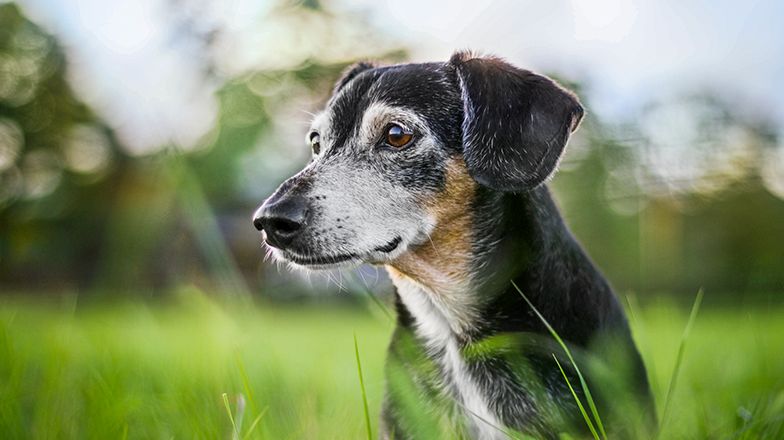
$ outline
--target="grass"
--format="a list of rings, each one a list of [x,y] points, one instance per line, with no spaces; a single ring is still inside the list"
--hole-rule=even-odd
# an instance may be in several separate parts
[[[351,439],[367,437],[369,428],[375,431],[383,392],[383,361],[393,323],[364,309],[319,305],[234,307],[219,304],[195,292],[156,304],[135,301],[100,305],[76,305],[71,301],[0,298],[0,437],[7,439],[33,439],[130,438]],[[669,411],[660,438],[782,438],[784,427],[784,305],[741,309],[713,308],[708,295],[688,334],[688,350],[678,349],[688,320],[688,308],[660,301],[636,307],[632,324],[660,407],[667,400]],[[668,387],[677,364],[677,386]],[[365,398],[372,427],[366,426]]]
[[[686,343],[697,316],[704,294],[703,290],[699,290],[693,305],[678,348],[677,355],[665,397],[660,423],[660,426],[665,426],[671,407],[671,398],[676,386],[677,380],[684,357]]]
[[[599,415],[591,393],[582,373],[571,352],[566,344],[555,330],[539,311],[512,280],[513,286],[545,326],[551,335],[557,342],[566,354],[568,359],[578,375],[582,389],[593,416],[593,422],[584,409],[581,401],[575,392],[565,372],[554,354],[553,357],[569,388],[571,393],[574,398],[589,429],[596,440],[600,438],[593,423],[594,421],[599,428],[602,440],[607,438],[607,436],[602,421]]]
[[[358,344],[356,334],[354,334],[354,342],[355,356],[356,358],[358,375],[361,391],[363,406],[363,413],[365,417],[365,424],[367,431],[367,436],[368,440],[372,440],[373,437],[372,432],[369,409],[367,400],[367,396],[364,379],[362,371],[361,363]]]

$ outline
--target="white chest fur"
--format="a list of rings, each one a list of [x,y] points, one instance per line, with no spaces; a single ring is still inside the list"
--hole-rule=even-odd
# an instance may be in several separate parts
[[[419,337],[423,339],[430,353],[437,354],[437,359],[446,377],[444,382],[460,403],[469,425],[477,439],[504,439],[508,437],[500,430],[502,424],[490,408],[486,399],[469,371],[460,351],[456,335],[460,330],[461,317],[452,313],[453,308],[441,301],[437,301],[438,296],[410,278],[404,276],[392,277],[402,301],[415,320],[416,331]]]

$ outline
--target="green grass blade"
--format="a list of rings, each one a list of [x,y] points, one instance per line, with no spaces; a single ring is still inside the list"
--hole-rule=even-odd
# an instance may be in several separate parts
[[[456,401],[457,404],[462,410],[471,415],[480,421],[495,429],[509,438],[515,440],[520,440],[526,438],[520,434],[514,431],[510,428],[505,427],[501,427],[487,420],[468,408],[460,402]]]
[[[365,283],[357,280],[355,274],[351,274],[352,287],[358,289],[376,305],[386,317],[388,320],[393,321],[394,319],[388,307],[379,300],[376,295],[366,287]]]
[[[574,390],[566,374],[554,353],[553,358],[562,374],[574,399],[577,404],[580,411],[584,419],[594,438],[597,440],[600,438],[594,426],[581,401]]]
[[[354,334],[354,342],[355,354],[362,396],[364,414],[367,432],[367,436],[368,440],[372,440],[372,433],[370,421],[369,411],[366,392],[360,359],[356,334]]]
[[[634,336],[637,341],[638,346],[641,353],[648,352],[649,348],[649,330],[645,322],[637,297],[634,293],[624,295],[627,308],[627,312],[632,326]],[[656,390],[660,389],[658,381],[657,367],[655,361],[657,357],[652,354],[649,356],[644,356],[645,360],[645,366],[649,383],[650,389]]]
[[[241,393],[236,397],[235,412],[235,420],[237,432],[236,440],[240,440],[240,434],[242,430],[243,423],[246,410],[246,402],[244,397]]]
[[[254,431],[266,413],[269,407],[265,407],[254,420],[248,429],[248,430],[243,438],[243,440],[247,440],[251,435]]]
[[[593,398],[586,381],[574,359],[572,354],[568,347],[555,330],[533,304],[519,288],[513,280],[511,283],[546,327],[553,337],[563,349],[576,372],[580,381],[581,387],[585,395],[589,407],[603,439],[607,439],[607,435],[597,409]]]
[[[250,382],[239,350],[235,350],[235,360],[238,368],[245,392],[245,395],[247,395],[250,406],[251,413],[257,412],[258,408],[256,405],[250,385]]]
[[[636,312],[636,306],[637,300],[633,297],[631,293],[622,296],[626,305],[627,314],[632,325],[634,325],[637,323]]]
[[[237,296],[246,301],[250,299],[251,292],[226,241],[222,235],[215,210],[211,207],[202,184],[197,177],[188,159],[183,155],[172,152],[169,156],[169,169],[173,176],[178,187],[177,196],[185,211],[192,215],[184,216],[188,226],[192,231],[203,256],[206,260],[208,268],[222,288],[220,292]]]
[[[232,439],[235,440],[239,438],[239,432],[232,412],[227,393],[223,393],[222,396],[223,401],[229,418],[232,426]]]
[[[676,386],[677,380],[681,367],[685,350],[685,345],[694,323],[703,298],[704,292],[700,289],[697,294],[691,310],[690,315],[680,341],[675,363],[665,399],[664,408],[662,412],[662,417],[659,426],[659,433],[661,433],[670,411],[672,397]]]

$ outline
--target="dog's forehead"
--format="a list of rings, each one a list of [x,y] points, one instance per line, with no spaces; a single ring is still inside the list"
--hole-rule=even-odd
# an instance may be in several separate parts
[[[407,64],[373,68],[362,72],[334,94],[328,103],[325,111],[329,116],[330,131],[339,136],[350,133],[367,109],[374,103],[382,103],[390,106],[406,108],[426,116],[435,115],[446,107],[453,106],[460,98],[455,81],[445,63],[424,63],[422,64]]]
[[[383,69],[381,74],[368,90],[368,97],[393,105],[415,109],[425,109],[445,95],[454,95],[456,91],[453,71],[444,63],[425,63],[423,64],[410,64],[391,66]]]

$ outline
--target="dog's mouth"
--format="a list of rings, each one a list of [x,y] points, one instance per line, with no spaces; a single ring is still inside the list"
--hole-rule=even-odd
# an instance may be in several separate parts
[[[359,263],[363,262],[365,258],[375,253],[389,254],[396,250],[402,242],[402,237],[398,236],[385,244],[374,248],[370,252],[356,253],[349,253],[333,255],[303,255],[300,253],[285,249],[277,249],[284,260],[303,266],[311,268],[327,268],[347,263]]]
[[[385,253],[389,253],[393,251],[398,247],[402,240],[403,239],[399,236],[382,246],[375,248],[374,251],[379,252]]]

